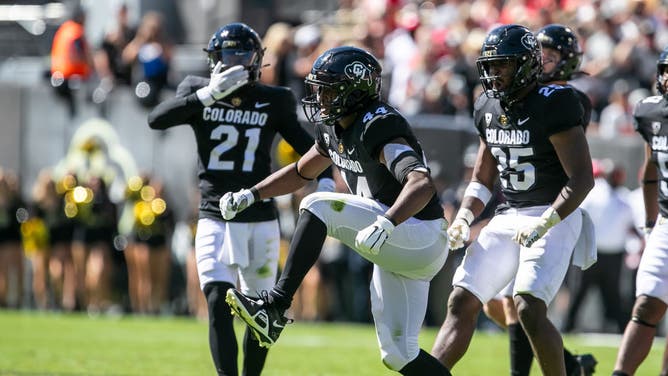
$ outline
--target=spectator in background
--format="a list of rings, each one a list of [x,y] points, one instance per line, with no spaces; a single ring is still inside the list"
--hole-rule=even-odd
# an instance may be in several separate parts
[[[85,36],[85,27],[86,15],[83,7],[77,6],[72,9],[70,18],[61,25],[55,33],[51,50],[51,84],[58,95],[65,100],[71,117],[75,116],[77,112],[76,101],[73,90],[79,89],[83,81],[87,81],[93,72],[93,60],[91,51]]]
[[[72,217],[76,218],[77,224],[74,235],[76,244],[73,248],[73,252],[75,259],[75,266],[80,274],[78,283],[83,283],[83,295],[80,304],[87,309],[90,314],[95,314],[103,312],[112,307],[112,284],[114,275],[113,238],[117,231],[117,215],[116,208],[109,198],[106,184],[100,177],[91,176],[85,184],[77,186],[66,195],[66,200],[69,205],[68,211]]]
[[[122,61],[126,64],[138,63],[139,73],[135,90],[135,94],[141,104],[147,107],[154,107],[160,100],[161,91],[168,85],[169,72],[172,56],[172,45],[167,40],[163,28],[163,17],[160,13],[151,11],[144,15],[134,38],[122,51]]]
[[[265,66],[260,77],[261,82],[269,85],[288,86],[289,84],[288,76],[289,76],[287,59],[289,54],[293,47],[292,38],[292,28],[288,23],[278,22],[270,26],[264,36],[263,41],[265,48],[265,54],[264,58]]]
[[[575,330],[577,319],[577,315],[590,287],[597,286],[602,297],[604,313],[602,332],[608,331],[605,325],[606,319],[612,321],[615,326],[614,332],[622,333],[628,318],[624,317],[621,301],[620,284],[620,277],[626,252],[625,248],[628,236],[638,236],[634,226],[632,210],[616,189],[619,182],[618,175],[622,167],[614,164],[612,160],[607,159],[600,161],[593,161],[593,168],[595,179],[595,186],[580,206],[589,213],[595,228],[598,256],[598,261],[588,269],[581,272],[581,281],[575,289],[568,311],[563,331],[569,332]]]
[[[628,96],[630,89],[628,82],[622,79],[614,82],[611,93],[610,92],[608,99],[609,104],[602,109],[600,116],[598,132],[601,137],[605,139],[612,139],[622,135],[630,135],[633,129],[632,125],[631,106],[629,105]]]
[[[0,168],[0,307],[19,308],[23,303],[24,257],[21,242],[20,222],[26,219],[27,213],[20,195],[17,176],[10,170]]]
[[[117,9],[115,24],[104,36],[102,42],[94,56],[95,69],[100,80],[100,84],[93,94],[93,101],[96,103],[102,103],[110,91],[117,85],[130,85],[132,82],[132,65],[123,60],[122,53],[125,48],[134,38],[137,30],[129,24],[128,9],[127,5],[123,3]]]
[[[296,98],[301,98],[305,96],[304,79],[310,71],[312,64],[320,53],[320,47],[322,40],[322,33],[318,25],[308,24],[300,27],[296,30],[293,37],[293,41],[295,48],[288,56],[287,60],[288,68],[288,83]]]
[[[171,265],[171,256],[170,243],[175,224],[172,210],[165,201],[162,189],[162,184],[153,177],[146,176],[142,177],[136,176],[129,179],[125,197],[133,203],[134,222],[129,244],[125,251],[128,267],[130,296],[133,312],[144,314],[158,314],[167,302],[167,290]]]

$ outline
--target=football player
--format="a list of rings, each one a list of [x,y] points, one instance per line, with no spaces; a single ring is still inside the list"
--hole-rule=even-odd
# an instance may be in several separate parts
[[[626,327],[615,365],[613,376],[633,375],[650,350],[656,331],[656,327],[663,317],[668,305],[668,216],[668,47],[660,53],[657,63],[656,84],[659,95],[646,98],[639,102],[634,109],[634,126],[645,142],[645,160],[642,169],[642,189],[646,215],[645,220],[646,244],[636,277],[636,297],[631,319]],[[666,374],[666,365],[664,364],[662,375]]]
[[[568,85],[568,81],[577,73],[581,62],[582,52],[576,34],[568,27],[558,24],[550,24],[540,29],[536,34],[536,38],[541,47],[542,55],[542,72],[538,80],[545,85]],[[511,375],[529,375],[533,357],[533,353],[529,340],[521,326],[513,298],[513,280],[497,296],[485,304],[483,308],[486,314],[502,327],[507,328],[509,336]],[[567,375],[589,375],[593,373],[597,362],[591,354],[584,354],[576,356],[564,348],[564,356]],[[581,91],[573,88],[579,99],[584,110],[582,124],[586,128],[590,121],[592,105],[588,96]]]
[[[499,177],[506,202],[498,206],[495,215],[469,247],[453,278],[454,289],[449,298],[447,317],[440,330],[432,351],[447,367],[452,367],[464,354],[471,340],[480,309],[514,278],[513,294],[519,320],[529,339],[544,375],[565,375],[565,367],[561,335],[547,317],[547,306],[555,296],[570,264],[570,259],[580,231],[582,215],[576,210],[593,185],[591,159],[583,125],[584,112],[578,96],[569,86],[539,84],[539,78],[542,68],[540,45],[531,31],[521,25],[504,25],[491,30],[485,39],[477,64],[484,93],[475,101],[474,122],[480,137],[480,144],[472,180],[467,188],[458,213],[448,231],[451,248],[457,248],[469,239],[469,226],[490,199],[494,181]]]
[[[243,292],[250,294],[273,287],[277,271],[280,236],[276,210],[273,201],[264,199],[234,219],[224,220],[218,208],[218,202],[223,193],[240,189],[257,183],[271,173],[271,146],[278,133],[302,154],[309,150],[314,140],[298,122],[296,101],[290,89],[265,85],[258,82],[264,51],[259,35],[244,23],[231,23],[220,28],[214,33],[205,49],[211,74],[210,78],[188,76],[179,85],[175,97],[160,104],[149,114],[148,123],[152,129],[163,129],[182,124],[189,124],[194,132],[197,144],[201,198],[195,244],[199,280],[208,304],[210,350],[218,375],[238,375],[237,357],[238,349],[233,327],[233,316],[224,301],[225,292],[239,283]],[[243,344],[244,356],[243,375],[260,375],[267,353],[247,330]],[[331,177],[321,179],[320,183],[323,189],[333,190],[334,183]]]
[[[407,121],[399,112],[380,99],[381,66],[374,56],[356,47],[343,46],[327,50],[317,58],[305,80],[307,95],[302,101],[306,117],[315,125],[316,141],[309,151],[298,160],[251,187],[234,193],[228,192],[220,199],[220,208],[224,218],[233,218],[253,208],[252,204],[266,198],[293,192],[332,164],[337,166],[351,193],[314,193],[301,200],[300,212],[285,267],[276,285],[257,300],[231,288],[227,293],[227,302],[239,317],[252,327],[261,343],[266,346],[273,345],[289,320],[283,316],[305,275],[317,260],[326,235],[338,239],[374,264],[371,286],[371,303],[383,365],[404,375],[449,375],[448,370],[418,345],[418,335],[425,315],[430,281],[443,265],[447,257],[446,222],[422,150]]]

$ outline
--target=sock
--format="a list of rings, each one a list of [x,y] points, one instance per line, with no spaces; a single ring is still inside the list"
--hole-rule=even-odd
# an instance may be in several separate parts
[[[564,356],[566,372],[567,375],[575,374],[575,370],[580,366],[578,362],[574,356],[568,350],[564,348]]]
[[[401,369],[399,373],[406,376],[420,376],[424,375],[443,376],[452,376],[448,369],[435,358],[421,349],[418,356]]]
[[[302,210],[299,216],[290,246],[289,252],[284,269],[277,284],[270,293],[271,300],[269,303],[274,305],[278,308],[284,310],[289,308],[293,297],[296,291],[302,282],[304,277],[317,260],[319,256],[327,234],[327,230],[325,225],[320,219],[310,212],[306,210]]]
[[[244,353],[244,360],[242,376],[257,376],[261,375],[266,359],[268,353],[268,349],[260,346],[259,343],[251,333],[250,328],[247,328],[244,337],[243,347]]]
[[[612,375],[610,376],[630,376],[630,375],[626,373],[621,371],[615,371],[617,370],[613,371]]]
[[[235,288],[232,284],[225,282],[211,282],[206,285],[203,290],[207,300],[209,320],[209,340],[210,350],[216,370],[219,376],[223,376],[238,375],[238,366],[237,361],[238,351],[238,347],[233,326],[233,318],[229,307],[225,301],[226,291],[230,288]]]
[[[527,336],[522,327],[519,323],[516,323],[508,325],[508,329],[510,344],[510,353],[511,375],[514,376],[528,376],[530,373],[531,364],[533,359],[533,352]]]

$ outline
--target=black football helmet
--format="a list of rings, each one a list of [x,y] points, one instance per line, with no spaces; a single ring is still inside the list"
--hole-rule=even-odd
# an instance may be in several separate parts
[[[508,104],[512,104],[518,91],[523,88],[537,81],[542,69],[542,59],[540,46],[532,32],[524,26],[512,24],[498,27],[489,32],[483,44],[480,57],[476,61],[480,79],[483,88],[488,97],[500,99]],[[517,67],[512,81],[504,90],[494,88],[494,83],[500,76],[493,75],[490,70],[492,62],[514,62]]]
[[[542,48],[548,47],[560,51],[561,59],[557,64],[554,70],[550,73],[541,72],[540,82],[563,81],[571,80],[573,74],[578,71],[581,61],[582,51],[578,43],[578,39],[572,29],[563,25],[557,24],[550,24],[540,29],[537,34],[536,37]]]
[[[230,23],[218,29],[212,36],[207,47],[203,50],[208,54],[208,65],[211,72],[219,60],[222,61],[224,69],[236,65],[244,65],[249,72],[249,79],[252,81],[259,79],[264,51],[260,37],[254,30],[244,23]]]
[[[667,99],[668,99],[668,77],[663,74],[668,68],[668,46],[660,54],[657,62],[656,85],[657,91]]]
[[[306,96],[301,100],[306,117],[310,122],[317,123],[321,122],[330,125],[342,117],[360,110],[371,101],[379,98],[381,83],[381,66],[377,59],[369,53],[359,48],[348,46],[343,46],[330,49],[321,54],[314,63],[311,71],[305,79]]]

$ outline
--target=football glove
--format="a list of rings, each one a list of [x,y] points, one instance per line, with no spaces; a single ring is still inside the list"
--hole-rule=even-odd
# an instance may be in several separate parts
[[[455,218],[447,231],[448,236],[449,250],[454,251],[463,248],[470,237],[470,225],[473,221],[475,217],[471,210],[466,208],[460,208]]]
[[[514,241],[525,247],[531,247],[538,239],[542,238],[549,229],[561,221],[558,213],[554,208],[550,207],[544,211],[540,218],[537,219],[534,224],[531,225],[518,230],[513,238]]]
[[[243,189],[237,192],[228,192],[223,195],[219,201],[219,206],[223,219],[230,220],[234,218],[236,214],[244,210],[255,202],[255,198],[251,190],[247,189]]]
[[[222,99],[248,82],[249,76],[248,71],[241,65],[237,65],[223,71],[223,64],[219,61],[213,69],[208,86],[198,89],[196,94],[201,103],[205,106],[210,106],[217,101]]]
[[[395,226],[388,218],[379,215],[374,223],[358,232],[358,233],[355,239],[355,246],[359,251],[375,255],[379,253],[382,246],[394,230]]]

